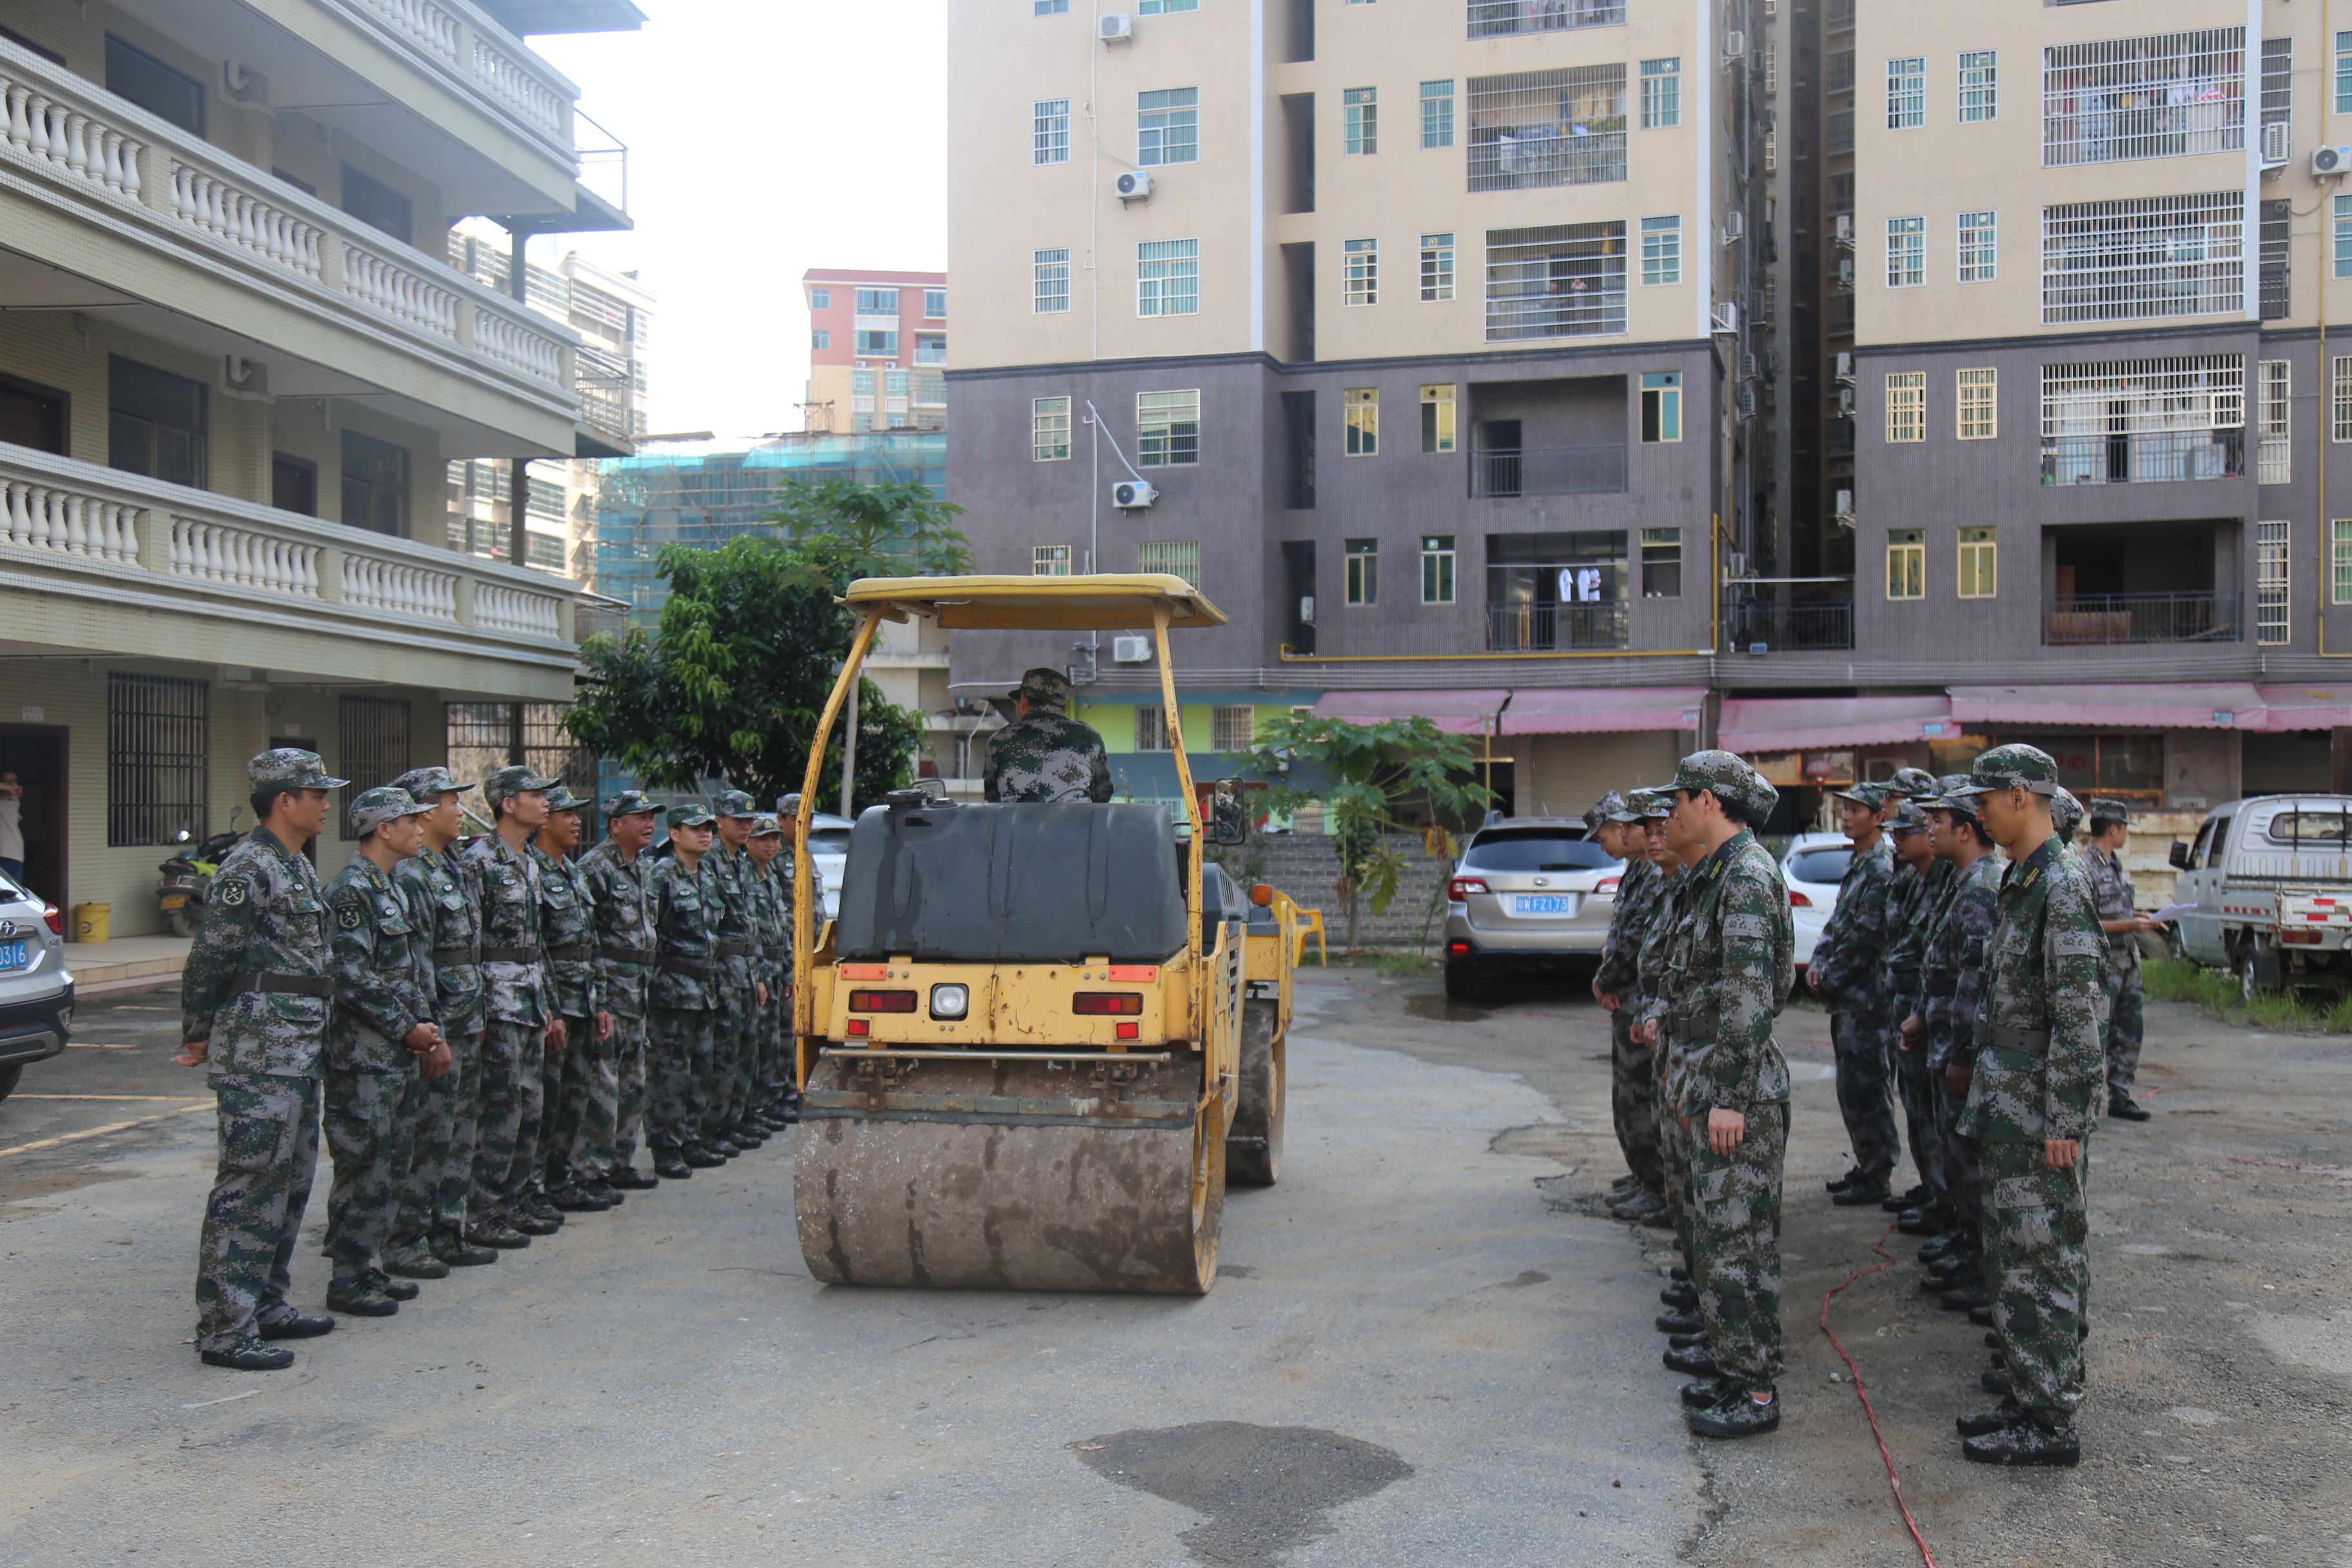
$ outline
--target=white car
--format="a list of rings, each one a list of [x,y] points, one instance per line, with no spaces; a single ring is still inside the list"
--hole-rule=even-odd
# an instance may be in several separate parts
[[[852,824],[850,819],[835,814],[820,812],[812,815],[810,828],[810,843],[814,871],[823,879],[822,919],[837,919],[842,881]]]
[[[1852,860],[1853,844],[1843,833],[1811,832],[1797,835],[1782,856],[1781,869],[1790,895],[1795,938],[1795,963],[1800,970],[1808,966],[1819,936],[1835,905],[1842,880]]]

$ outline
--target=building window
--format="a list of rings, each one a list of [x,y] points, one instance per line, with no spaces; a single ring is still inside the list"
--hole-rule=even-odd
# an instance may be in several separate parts
[[[812,350],[819,352],[830,351],[831,334],[828,329],[814,329],[812,332]]]
[[[1623,25],[1627,19],[1624,0],[1467,0],[1467,37],[1474,39],[1558,30]]]
[[[856,357],[895,359],[898,353],[898,333],[894,331],[870,330],[856,330],[854,351]]]
[[[1199,0],[1139,0],[1138,15],[1170,15],[1197,11]]]
[[[1925,372],[1890,373],[1885,377],[1885,439],[1891,444],[1918,443],[1925,440]]]
[[[1925,59],[1922,56],[1889,59],[1886,71],[1886,123],[1889,130],[1920,128],[1925,124]]]
[[[1146,166],[1196,163],[1198,156],[1198,89],[1188,88],[1142,92],[1139,95],[1138,163]]]
[[[1641,531],[1642,595],[1646,598],[1675,598],[1681,596],[1682,584],[1683,530],[1679,526],[1646,527]]]
[[[1144,467],[1195,466],[1199,460],[1200,394],[1198,390],[1139,393],[1137,404],[1139,465]]]
[[[900,308],[899,290],[896,288],[862,288],[856,290],[855,306],[856,314],[861,317],[881,316],[894,318],[898,315]]]
[[[1367,457],[1377,455],[1379,434],[1379,394],[1377,388],[1348,388],[1343,390],[1344,456]]]
[[[1423,234],[1420,240],[1420,270],[1421,298],[1424,302],[1448,302],[1455,298],[1455,237],[1453,233]]]
[[[1777,43],[1767,40],[1764,49],[1764,89],[1767,96],[1776,95],[1778,90],[1778,57]]]
[[[2042,482],[2046,485],[2186,480],[2242,475],[2246,383],[2243,356],[2227,354],[2043,366],[2042,375]]]
[[[1033,461],[1056,461],[1069,459],[1072,448],[1072,400],[1068,395],[1033,399]]]
[[[1625,223],[1618,221],[1490,231],[1486,233],[1486,340],[1496,342],[1623,333],[1626,330]]]
[[[1165,752],[1173,749],[1169,731],[1165,708],[1156,704],[1138,704],[1134,716],[1134,750],[1139,752]]]
[[[2291,314],[2291,262],[2293,244],[2293,208],[2290,200],[2263,201],[2260,207],[2258,284],[2258,319],[2266,321],[2284,319]]]
[[[917,333],[915,340],[914,364],[920,366],[944,366],[948,361],[946,335],[939,333]]]
[[[1886,225],[1886,281],[1889,288],[1916,287],[1924,284],[1926,270],[1924,237],[1924,216],[1889,218]]]
[[[1378,118],[1377,88],[1346,89],[1343,93],[1343,153],[1351,155],[1370,155],[1378,153]]]
[[[1033,547],[1033,576],[1069,576],[1072,571],[1072,546],[1065,545],[1041,545]]]
[[[409,503],[409,452],[402,447],[346,428],[341,434],[341,521],[347,526],[396,537],[406,537]]]
[[[1923,529],[1899,529],[1889,531],[1886,558],[1886,597],[1890,600],[1916,600],[1925,598],[1926,550]]]
[[[2352,605],[2352,519],[2335,519],[2330,521],[2330,556],[2331,602],[2338,605]]]
[[[205,681],[110,672],[107,679],[108,846],[134,847],[177,843],[184,830],[190,840],[201,840],[208,831],[208,686]]]
[[[913,395],[916,405],[927,407],[943,407],[946,403],[944,375],[937,373],[918,373],[913,379]]]
[[[830,289],[825,288],[812,288],[809,293],[809,307],[814,311],[828,310],[831,307]]]
[[[2238,314],[2244,307],[2244,192],[2242,188],[2208,194],[2080,203],[2043,208],[2042,320],[2049,324],[2206,314]],[[2344,199],[2338,196],[2338,252],[2345,257]]]
[[[1456,450],[1456,386],[1452,384],[1422,385],[1419,395],[1421,416],[1421,449],[1425,454],[1449,453]]]
[[[526,533],[527,556],[524,563],[533,568],[561,574],[565,568],[565,548],[563,540],[558,536],[533,531]]]
[[[1963,440],[1991,439],[1997,437],[1997,368],[1966,368],[1956,371],[1957,438]]]
[[[1995,528],[1986,527],[1966,527],[1959,530],[1958,552],[1958,596],[1961,598],[1991,598],[1997,596],[1998,569]]]
[[[1345,541],[1345,603],[1350,606],[1373,606],[1378,602],[1378,544],[1375,539],[1351,538]]]
[[[105,36],[104,68],[106,89],[199,138],[205,136],[205,89],[202,83],[110,33]]]
[[[944,289],[927,289],[924,292],[924,315],[926,320],[944,320],[947,313],[947,294]]]
[[[1681,226],[1678,216],[1645,217],[1641,220],[1642,249],[1642,281],[1644,286],[1677,285],[1682,281]]]
[[[2289,424],[2291,405],[2291,361],[2267,359],[2258,363],[2258,484],[2272,485],[2291,483],[2292,437]]]
[[[1457,561],[1454,535],[1422,536],[1421,544],[1421,602],[1425,605],[1449,605],[1456,602],[1456,581]]]
[[[1643,373],[1641,377],[1641,439],[1644,444],[1673,443],[1682,440],[1682,373]]]
[[[528,515],[559,521],[566,515],[565,489],[562,483],[541,479],[534,475],[526,475],[526,507]]]
[[[1471,191],[1514,190],[1626,181],[1626,72],[1623,64],[1612,64],[1471,79],[1467,85],[1467,188]]]
[[[2335,113],[2352,113],[2352,31],[2338,31],[2335,39]]]
[[[410,704],[404,700],[345,695],[339,700],[339,771],[352,781],[345,793],[352,799],[367,790],[388,784],[411,766],[410,733]],[[341,826],[341,837],[346,842],[354,838],[346,810],[333,813]]]
[[[1997,279],[1997,214],[1989,210],[1958,214],[1957,247],[1958,280],[1962,283],[1990,282]]]
[[[1958,118],[1961,123],[1989,122],[1997,118],[1997,51],[1985,50],[1961,53],[1958,58]]]
[[[884,395],[887,398],[902,400],[907,396],[908,388],[908,375],[905,370],[892,369],[884,372],[883,384]]]
[[[1070,156],[1070,100],[1036,100],[1033,107],[1033,160],[1038,165],[1066,163]]]
[[[1069,0],[1033,0],[1034,16],[1066,15],[1069,10]]]
[[[2234,27],[2051,47],[2043,52],[2043,163],[2058,165],[2175,156],[2243,150],[2244,28]]]
[[[1425,149],[1446,148],[1454,145],[1454,81],[1450,79],[1423,82],[1420,86],[1422,146]]]
[[[2330,362],[2331,441],[2339,443],[2352,441],[2352,356],[2332,356]]]
[[[1035,250],[1033,256],[1033,294],[1034,313],[1066,313],[1071,306],[1071,253],[1067,247]]]
[[[2258,644],[2271,646],[2286,644],[2290,639],[2290,523],[2284,521],[2257,521],[2257,559],[2256,626]]]
[[[1345,241],[1343,248],[1343,306],[1371,306],[1378,302],[1378,239],[1366,238]]]
[[[1680,58],[1668,58],[1642,60],[1640,67],[1640,127],[1644,130],[1678,127],[1679,121]]]
[[[1253,705],[1213,705],[1211,711],[1211,752],[1229,754],[1246,752],[1252,750],[1255,737],[1255,710]]]
[[[1146,541],[1138,545],[1138,571],[1146,574],[1165,574],[1179,576],[1195,589],[1201,588],[1201,547],[1198,542],[1165,541]]]
[[[1147,317],[1197,313],[1199,307],[1199,242],[1196,238],[1139,244],[1138,315]]]
[[[208,475],[207,388],[205,384],[118,356],[109,356],[109,466],[120,470],[195,488],[205,488]]]
[[[870,369],[859,369],[853,372],[853,394],[863,399],[870,400],[877,391],[877,373]]]

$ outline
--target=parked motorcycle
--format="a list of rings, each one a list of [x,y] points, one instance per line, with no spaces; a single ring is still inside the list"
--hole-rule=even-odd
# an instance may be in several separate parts
[[[236,826],[243,808],[233,809],[229,831],[213,835],[161,864],[162,882],[159,889],[159,906],[175,935],[191,938],[198,929],[211,884],[222,859],[244,836]],[[183,828],[177,837],[184,846],[193,841],[193,831]]]

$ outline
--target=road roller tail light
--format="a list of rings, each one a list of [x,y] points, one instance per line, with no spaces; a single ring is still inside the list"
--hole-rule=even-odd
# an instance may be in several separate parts
[[[1449,900],[1459,902],[1474,894],[1486,895],[1491,890],[1483,879],[1473,877],[1455,877],[1451,879],[1449,886]]]
[[[1079,993],[1074,996],[1073,1010],[1076,1015],[1095,1016],[1139,1016],[1142,1011],[1142,995],[1135,993]]]
[[[917,993],[912,990],[852,990],[849,999],[849,1010],[855,1013],[879,1013],[909,1014],[917,1012]]]

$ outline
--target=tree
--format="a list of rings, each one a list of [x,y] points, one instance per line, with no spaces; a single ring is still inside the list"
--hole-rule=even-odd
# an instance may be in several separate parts
[[[1327,814],[1342,872],[1336,890],[1346,905],[1348,950],[1357,952],[1358,897],[1367,894],[1374,914],[1384,912],[1395,895],[1407,864],[1402,854],[1386,845],[1384,835],[1404,828],[1398,814],[1406,806],[1424,803],[1434,816],[1460,819],[1484,810],[1495,796],[1471,779],[1476,759],[1466,739],[1442,732],[1432,720],[1420,716],[1368,724],[1291,713],[1262,731],[1252,761],[1252,772],[1269,780],[1267,809],[1283,814],[1319,803]],[[1424,847],[1433,857],[1444,852],[1451,836],[1424,834]]]
[[[826,575],[836,593],[859,577],[888,575],[951,575],[970,573],[973,563],[968,541],[951,523],[963,509],[935,499],[925,486],[910,481],[867,486],[839,479],[818,481],[789,481],[779,490],[777,507],[764,520],[782,526],[785,540],[803,561]]]

